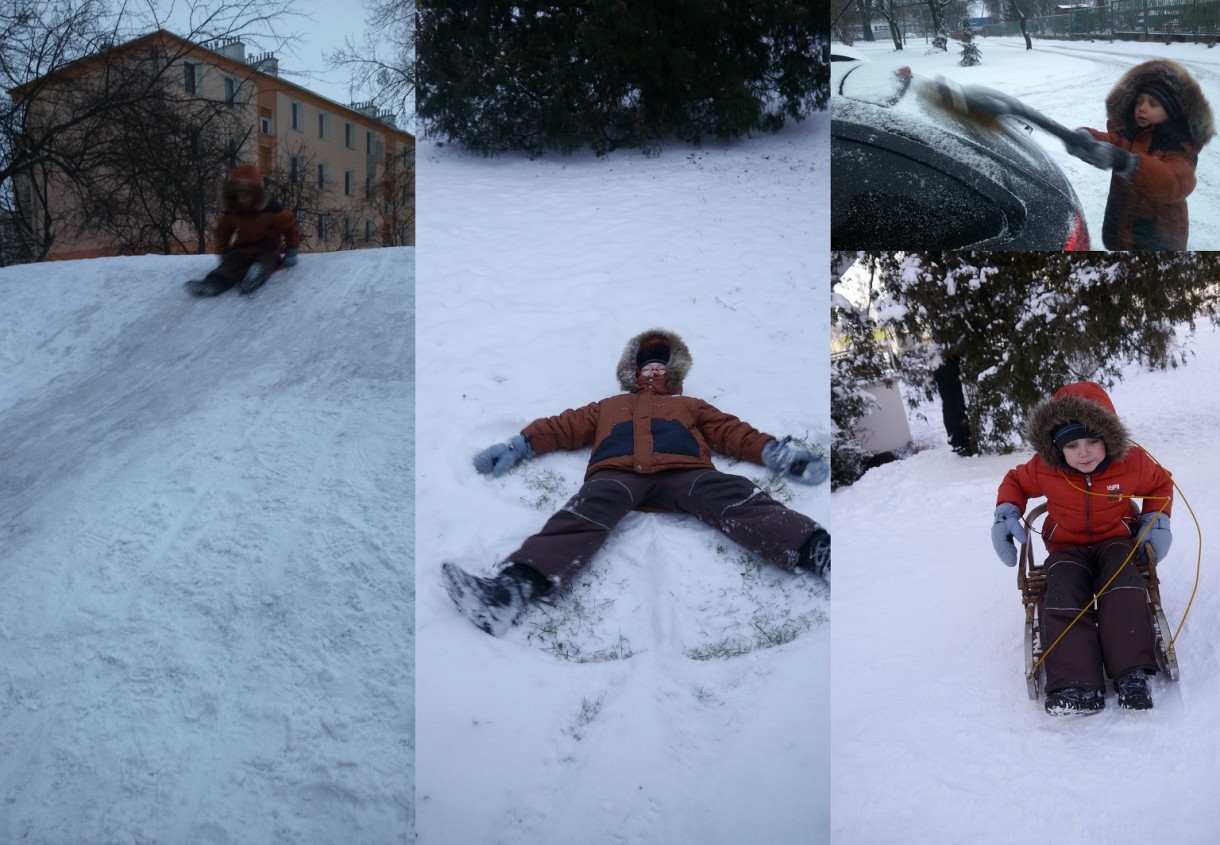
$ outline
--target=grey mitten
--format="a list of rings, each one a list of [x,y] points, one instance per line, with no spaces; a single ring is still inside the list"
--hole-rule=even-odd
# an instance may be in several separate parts
[[[506,473],[519,461],[533,458],[534,454],[524,436],[518,435],[504,443],[496,444],[481,451],[474,457],[473,462],[476,471],[481,474],[490,474],[494,477],[499,477]]]
[[[1006,566],[1013,567],[1017,562],[1017,551],[1012,538],[1023,544],[1027,542],[1029,536],[1021,522],[1021,511],[1014,505],[1010,503],[1005,503],[998,506],[995,511],[992,532],[992,541],[996,552],[1000,559]]]
[[[1096,140],[1087,129],[1080,128],[1075,131],[1082,137],[1079,143],[1064,143],[1068,153],[1097,168],[1111,170],[1121,178],[1130,179],[1139,168],[1139,156],[1109,143]]]
[[[298,262],[298,249],[290,247],[285,250],[285,251],[281,260],[282,265],[285,267],[294,267]]]
[[[1155,554],[1155,558],[1158,563],[1168,554],[1172,540],[1170,525],[1170,517],[1163,513],[1153,513],[1142,514],[1136,537],[1144,535],[1144,543],[1151,546]],[[1145,535],[1144,529],[1150,522],[1151,526]]]
[[[774,439],[765,444],[762,451],[764,465],[774,472],[792,477],[795,481],[812,485],[823,483],[829,477],[830,469],[828,461],[810,450],[793,442],[791,437],[786,437],[781,440]]]

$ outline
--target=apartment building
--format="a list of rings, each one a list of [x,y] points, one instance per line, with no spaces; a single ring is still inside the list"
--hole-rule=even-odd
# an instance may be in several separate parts
[[[153,112],[150,105],[138,102],[105,113],[109,125],[83,123],[74,129],[83,150],[89,147],[89,138],[115,132],[114,120],[130,122],[123,129],[130,148],[152,143],[151,152],[106,160],[107,181],[97,179],[97,167],[87,176],[66,173],[63,166],[27,174],[13,183],[33,231],[48,235],[49,258],[72,258],[136,252],[193,252],[210,233],[216,214],[215,198],[224,174],[238,163],[257,163],[273,195],[298,215],[304,237],[301,251],[324,251],[372,246],[414,245],[414,136],[396,127],[395,116],[378,111],[371,103],[341,105],[279,76],[278,60],[271,54],[249,55],[240,39],[196,45],[162,29],[66,67],[56,74],[62,81],[29,94],[31,114],[47,123],[82,103],[50,92],[85,90],[98,75],[135,67],[157,75],[158,102],[169,102],[168,111]],[[202,153],[182,165],[184,176],[156,185],[142,164],[146,159],[188,159],[190,147],[219,134],[225,138],[219,154],[213,146],[211,171],[202,168]],[[163,203],[162,220],[150,204]],[[19,89],[10,93],[17,101],[28,93]]]

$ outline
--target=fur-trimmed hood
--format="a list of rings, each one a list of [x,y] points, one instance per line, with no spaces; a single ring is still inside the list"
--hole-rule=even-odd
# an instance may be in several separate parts
[[[1068,469],[1061,450],[1056,447],[1051,433],[1068,422],[1077,421],[1099,435],[1105,444],[1108,458],[1112,461],[1122,460],[1132,446],[1128,431],[1117,415],[1111,400],[1103,388],[1092,382],[1080,382],[1064,386],[1050,399],[1040,402],[1029,415],[1025,429],[1026,438],[1045,462],[1051,466],[1060,469]]]
[[[665,342],[670,351],[666,374],[669,393],[681,394],[684,381],[693,363],[689,349],[679,335],[666,329],[652,328],[637,335],[628,341],[624,348],[616,369],[616,377],[621,388],[627,392],[635,392],[640,388],[636,385],[637,363],[637,356],[641,348],[646,342],[659,339]]]
[[[1169,60],[1157,59],[1139,64],[1127,70],[1107,96],[1105,103],[1107,120],[1124,127],[1134,127],[1134,103],[1141,89],[1149,86],[1158,87],[1171,92],[1181,110],[1182,120],[1176,124],[1177,130],[1185,134],[1188,140],[1200,149],[1208,143],[1215,133],[1212,112],[1201,88],[1182,65]]]
[[[237,166],[223,185],[221,191],[221,209],[225,212],[242,212],[235,203],[234,194],[241,189],[252,189],[255,193],[255,201],[253,205],[248,211],[261,211],[267,208],[270,201],[270,195],[264,187],[262,178],[256,166],[252,164],[242,164]]]

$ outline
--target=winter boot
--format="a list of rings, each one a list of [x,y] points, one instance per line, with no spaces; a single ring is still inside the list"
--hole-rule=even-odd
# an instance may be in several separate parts
[[[190,280],[183,285],[187,291],[193,295],[201,297],[210,297],[215,296],[223,292],[226,288],[222,282],[214,277],[209,276],[202,279]]]
[[[1048,693],[1045,700],[1045,709],[1048,714],[1053,716],[1076,715],[1090,715],[1104,710],[1105,702],[1103,694],[1096,690],[1080,688],[1067,688]]]
[[[513,563],[493,578],[483,578],[469,574],[453,564],[446,562],[442,566],[445,589],[459,611],[483,631],[494,636],[500,636],[519,620],[530,601],[548,592],[550,585],[546,577],[533,568],[519,563]]]
[[[830,572],[831,566],[830,534],[822,528],[818,528],[809,538],[801,549],[797,566],[806,569],[819,576],[824,577]]]
[[[244,295],[252,292],[262,285],[270,275],[270,270],[260,263],[254,262],[248,269],[240,284],[240,293]]]
[[[1126,673],[1113,681],[1118,697],[1118,703],[1120,707],[1133,710],[1144,710],[1151,709],[1153,705],[1146,674],[1143,669],[1137,669]]]

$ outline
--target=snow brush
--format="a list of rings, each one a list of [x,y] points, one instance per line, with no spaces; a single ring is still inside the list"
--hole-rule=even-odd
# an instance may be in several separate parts
[[[999,131],[999,117],[1008,116],[1019,118],[1053,135],[1069,145],[1079,147],[1088,147],[1093,141],[1053,120],[1014,97],[993,89],[980,86],[964,86],[941,77],[931,80],[920,80],[916,95],[932,106],[992,131]]]

